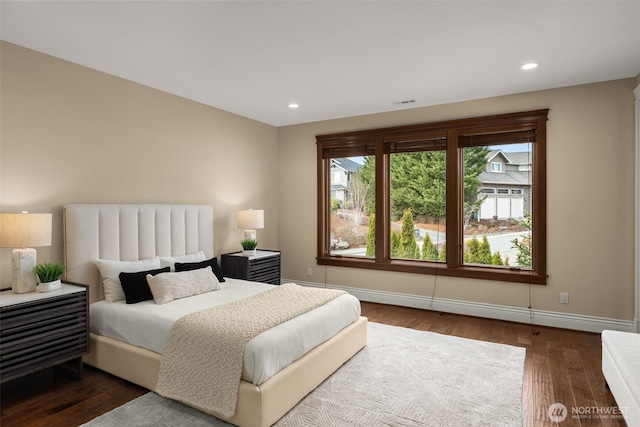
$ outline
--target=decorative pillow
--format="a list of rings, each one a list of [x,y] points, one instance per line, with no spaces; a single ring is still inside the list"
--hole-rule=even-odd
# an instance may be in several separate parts
[[[174,264],[177,262],[184,263],[204,261],[206,257],[203,251],[196,252],[198,253],[169,257],[159,257],[161,265],[161,267],[165,267],[169,266],[171,272],[175,272]]]
[[[125,296],[120,282],[119,275],[122,272],[133,272],[157,269],[161,268],[160,261],[158,257],[136,261],[122,261],[97,259],[96,262],[99,268],[102,280],[105,298],[106,301],[113,302],[125,300]]]
[[[194,270],[204,268],[210,266],[218,280],[221,283],[225,282],[222,272],[217,262],[217,257],[212,257],[214,258],[204,261],[188,263],[175,262],[175,272]]]
[[[176,299],[184,298],[202,293],[220,289],[220,285],[216,277],[213,273],[211,267],[207,267],[201,269],[178,272],[161,273],[154,276],[150,274],[146,276],[154,301],[158,304],[164,304]]]
[[[120,273],[119,277],[127,304],[132,304],[148,300],[153,300],[153,296],[151,292],[146,278],[147,274],[154,275],[161,273],[170,272],[170,267],[163,267],[165,268],[130,273],[124,272]]]

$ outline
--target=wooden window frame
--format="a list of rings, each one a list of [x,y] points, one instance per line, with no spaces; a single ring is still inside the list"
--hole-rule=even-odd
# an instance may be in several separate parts
[[[317,136],[317,192],[318,196],[317,261],[318,265],[327,265],[434,275],[545,285],[547,281],[546,240],[546,123],[548,119],[548,109],[539,110],[376,129]],[[467,147],[500,144],[502,139],[511,138],[525,132],[534,132],[535,136],[532,153],[533,165],[532,171],[533,193],[531,200],[533,246],[532,251],[532,268],[500,266],[464,265],[463,258],[462,208],[463,204],[463,149]],[[419,139],[425,136],[446,135],[446,188],[447,262],[438,262],[419,260],[391,259],[390,251],[390,154],[385,152],[385,141]],[[352,257],[330,254],[330,158],[375,155],[376,229],[376,257]]]

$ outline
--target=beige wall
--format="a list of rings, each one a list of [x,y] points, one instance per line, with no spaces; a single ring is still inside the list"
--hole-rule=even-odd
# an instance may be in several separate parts
[[[257,231],[260,247],[277,249],[277,128],[267,125],[10,44],[1,42],[0,211],[5,212],[52,212],[54,223],[52,248],[38,248],[39,261],[62,261],[61,207],[68,203],[194,203],[211,204],[214,208],[215,250],[217,254],[241,249],[242,230],[236,228],[235,216],[237,209],[260,208],[265,209],[265,229]],[[0,285],[9,286],[11,249],[0,249]]]
[[[62,260],[61,209],[65,203],[206,203],[214,206],[215,253],[238,250],[242,231],[236,229],[235,211],[242,208],[265,208],[266,228],[257,232],[261,247],[283,250],[282,278],[429,296],[435,291],[435,297],[519,307],[528,307],[528,285],[316,266],[316,165],[315,136],[319,134],[545,108],[550,108],[548,127],[548,245],[549,285],[531,287],[532,304],[535,309],[630,320],[633,316],[633,92],[637,78],[387,113],[276,128],[2,42],[1,46],[0,115],[0,211],[5,212],[25,211],[54,213],[53,247],[37,249],[41,261]],[[10,249],[0,249],[0,284],[10,284]],[[559,292],[570,292],[570,305],[559,304]],[[306,267],[312,267],[312,277],[305,276]]]
[[[528,285],[478,280],[385,272],[316,265],[316,135],[338,132],[538,109],[549,108],[548,137],[548,286],[531,285],[532,305],[534,309],[628,320],[633,319],[633,268],[634,96],[635,78],[623,80],[528,93],[502,97],[305,124],[279,128],[279,242],[283,255],[283,277],[289,279],[426,296],[459,300],[527,308],[529,291]],[[559,303],[559,292],[570,293],[570,303],[566,306]],[[312,268],[312,277],[305,276],[307,266]]]

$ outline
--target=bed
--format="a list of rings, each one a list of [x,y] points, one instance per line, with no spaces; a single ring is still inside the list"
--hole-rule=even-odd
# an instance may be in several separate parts
[[[213,257],[213,218],[212,207],[207,205],[131,204],[71,204],[63,208],[64,259],[68,269],[66,280],[88,284],[92,311],[91,317],[109,319],[109,315],[94,309],[101,306],[127,309],[126,304],[106,303],[97,259],[128,261],[145,260],[154,257],[179,257],[200,252],[208,259]],[[277,373],[265,372],[262,361],[254,362],[252,367],[245,366],[239,388],[235,414],[222,419],[239,426],[268,426],[273,424],[366,344],[367,336],[367,320],[358,313],[354,321],[345,326],[334,326],[337,331],[330,332],[330,338],[314,338],[322,342],[302,355],[288,355],[294,361],[283,368],[267,368]],[[113,333],[92,326],[90,338],[90,352],[84,359],[85,363],[152,390],[156,390],[162,357],[162,338],[154,344],[138,343],[117,332]],[[224,282],[225,289],[239,289],[250,294],[257,292],[266,285],[230,279]],[[327,316],[327,306],[321,306],[305,314],[307,331],[313,330],[319,316]],[[153,310],[153,304],[149,302],[135,304]],[[245,353],[245,365],[249,365],[247,356],[259,346]],[[268,333],[276,333],[272,329],[258,336],[256,340]],[[196,307],[206,302],[185,304]],[[268,337],[261,345],[273,339]],[[285,336],[281,330],[275,334]],[[253,340],[246,345],[248,350]]]

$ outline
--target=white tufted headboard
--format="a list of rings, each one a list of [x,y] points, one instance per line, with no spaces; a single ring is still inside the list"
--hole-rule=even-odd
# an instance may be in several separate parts
[[[214,256],[213,227],[213,214],[211,206],[203,205],[153,204],[71,204],[63,207],[64,261],[68,269],[66,280],[89,285],[91,302],[104,299],[96,258],[105,259],[131,261],[150,258],[157,256],[178,256],[203,251],[208,259]]]

